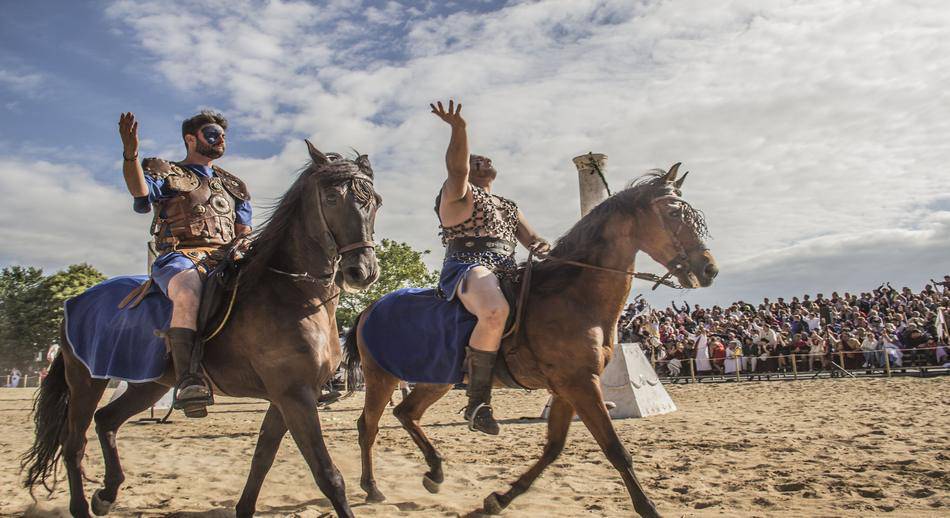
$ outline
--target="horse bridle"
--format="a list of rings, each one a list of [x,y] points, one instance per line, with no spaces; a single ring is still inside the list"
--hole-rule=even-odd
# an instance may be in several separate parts
[[[687,249],[679,238],[679,233],[685,223],[680,219],[678,227],[673,229],[665,216],[657,207],[659,202],[671,200],[682,202],[684,201],[673,193],[656,198],[650,202],[651,208],[663,223],[665,230],[676,249],[677,255],[665,264],[668,270],[666,274],[661,277],[651,273],[617,269],[576,261],[558,258],[553,256],[547,256],[542,260],[556,262],[588,269],[616,273],[654,282],[652,290],[656,290],[660,284],[676,289],[683,289],[683,287],[668,279],[688,265],[689,258]],[[702,244],[694,250],[702,251],[709,250],[706,246]],[[530,268],[534,252],[529,252],[528,271]]]
[[[665,265],[668,271],[652,288],[654,290],[661,284],[665,284],[668,279],[686,267],[689,262],[689,257],[688,252],[679,237],[679,234],[685,224],[685,222],[682,214],[675,229],[671,225],[667,218],[658,207],[659,203],[665,201],[674,201],[685,204],[684,200],[675,194],[667,194],[651,201],[651,208],[663,223],[665,231],[676,249],[677,254],[669,261]],[[691,251],[697,251],[701,252],[709,250],[701,240],[700,244]]]
[[[545,256],[543,260],[589,269],[625,275],[644,280],[655,282],[651,290],[656,290],[660,284],[677,289],[684,289],[669,278],[688,264],[689,257],[686,249],[679,238],[679,232],[685,223],[681,217],[678,227],[674,230],[667,221],[667,217],[657,208],[657,204],[662,201],[674,200],[684,202],[681,198],[672,193],[657,198],[651,201],[651,208],[664,224],[664,228],[677,250],[677,255],[665,265],[669,271],[663,277],[650,273],[618,269],[550,256]],[[517,333],[520,327],[530,284],[533,265],[534,250],[530,250],[526,264],[516,305],[514,322],[509,330],[503,335],[503,339]],[[702,243],[696,250],[709,250]],[[511,349],[508,354],[516,348]]]
[[[375,249],[376,245],[373,240],[365,240],[352,243],[340,247],[339,242],[328,225],[323,208],[322,196],[318,196],[318,211],[323,233],[321,237],[317,238],[328,255],[333,257],[331,261],[333,267],[329,273],[317,277],[306,272],[300,273],[292,273],[269,267],[271,271],[290,277],[293,281],[301,281],[319,284],[325,287],[329,287],[334,283],[340,262],[344,253],[365,248]],[[372,178],[360,172],[355,175],[353,179],[362,178],[372,183]],[[323,302],[324,304],[339,296],[339,291],[334,297]]]

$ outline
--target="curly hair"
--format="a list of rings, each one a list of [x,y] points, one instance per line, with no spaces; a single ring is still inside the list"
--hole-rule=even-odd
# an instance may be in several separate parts
[[[197,136],[198,129],[207,124],[218,124],[226,131],[228,127],[228,121],[221,113],[209,110],[203,110],[182,122],[182,137],[189,135]]]

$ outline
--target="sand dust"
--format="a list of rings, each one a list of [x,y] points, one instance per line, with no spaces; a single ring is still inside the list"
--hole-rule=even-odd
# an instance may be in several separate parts
[[[663,515],[672,517],[743,516],[950,516],[950,377],[928,379],[871,379],[672,386],[667,388],[681,410],[662,416],[614,421],[634,459],[639,478]],[[496,415],[504,420],[500,437],[470,434],[455,412],[465,403],[462,391],[453,391],[427,413],[426,430],[445,457],[446,480],[439,495],[429,494],[421,484],[425,461],[390,413],[383,416],[376,452],[377,479],[388,500],[381,504],[367,504],[359,487],[359,455],[355,425],[362,397],[361,393],[320,413],[330,452],[345,478],[350,501],[357,516],[464,516],[478,510],[485,495],[505,488],[540,456],[546,425],[536,419],[547,397],[545,392],[496,391]],[[169,425],[127,423],[119,432],[119,446],[126,477],[112,516],[230,516],[243,487],[266,402],[221,398],[206,420],[188,420],[177,414]],[[503,516],[633,516],[632,506],[619,477],[581,423],[575,421],[564,453],[527,492],[513,503]],[[65,482],[52,495],[34,506],[27,492],[18,485],[17,458],[32,441],[32,424],[28,414],[33,390],[0,388],[0,510],[1,515],[68,516]],[[257,509],[260,516],[330,516],[330,509],[288,434],[262,490]],[[99,480],[104,473],[98,443],[91,428],[85,465],[88,477]],[[87,496],[98,486],[87,481]]]

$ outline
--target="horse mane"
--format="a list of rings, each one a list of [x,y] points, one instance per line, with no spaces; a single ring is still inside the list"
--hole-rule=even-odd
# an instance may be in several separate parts
[[[336,153],[326,153],[329,163],[317,164],[311,161],[297,172],[296,178],[286,193],[266,208],[268,214],[264,221],[251,235],[252,245],[242,261],[242,274],[241,287],[247,287],[255,285],[286,241],[292,224],[302,221],[303,196],[312,176],[317,175],[316,180],[320,187],[331,187],[349,183],[355,197],[362,203],[368,203],[374,198],[380,203],[380,198],[373,189],[372,182],[362,175],[372,178],[372,170]]]
[[[635,179],[624,189],[614,194],[596,206],[561,237],[557,239],[550,256],[573,261],[597,264],[608,240],[604,235],[608,220],[617,213],[633,218],[638,211],[647,208],[652,201],[663,195],[679,193],[665,181],[666,170],[654,169]],[[550,294],[558,292],[565,288],[581,271],[580,267],[565,265],[552,261],[543,261],[533,266],[531,290],[539,294]],[[704,217],[700,211],[690,206],[684,201],[684,219],[701,237],[707,234]]]

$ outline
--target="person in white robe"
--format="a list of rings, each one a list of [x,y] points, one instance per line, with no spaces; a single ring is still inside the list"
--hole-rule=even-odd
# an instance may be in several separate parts
[[[702,373],[708,372],[712,370],[708,346],[708,338],[705,329],[700,329],[695,342],[695,357],[696,371]]]

